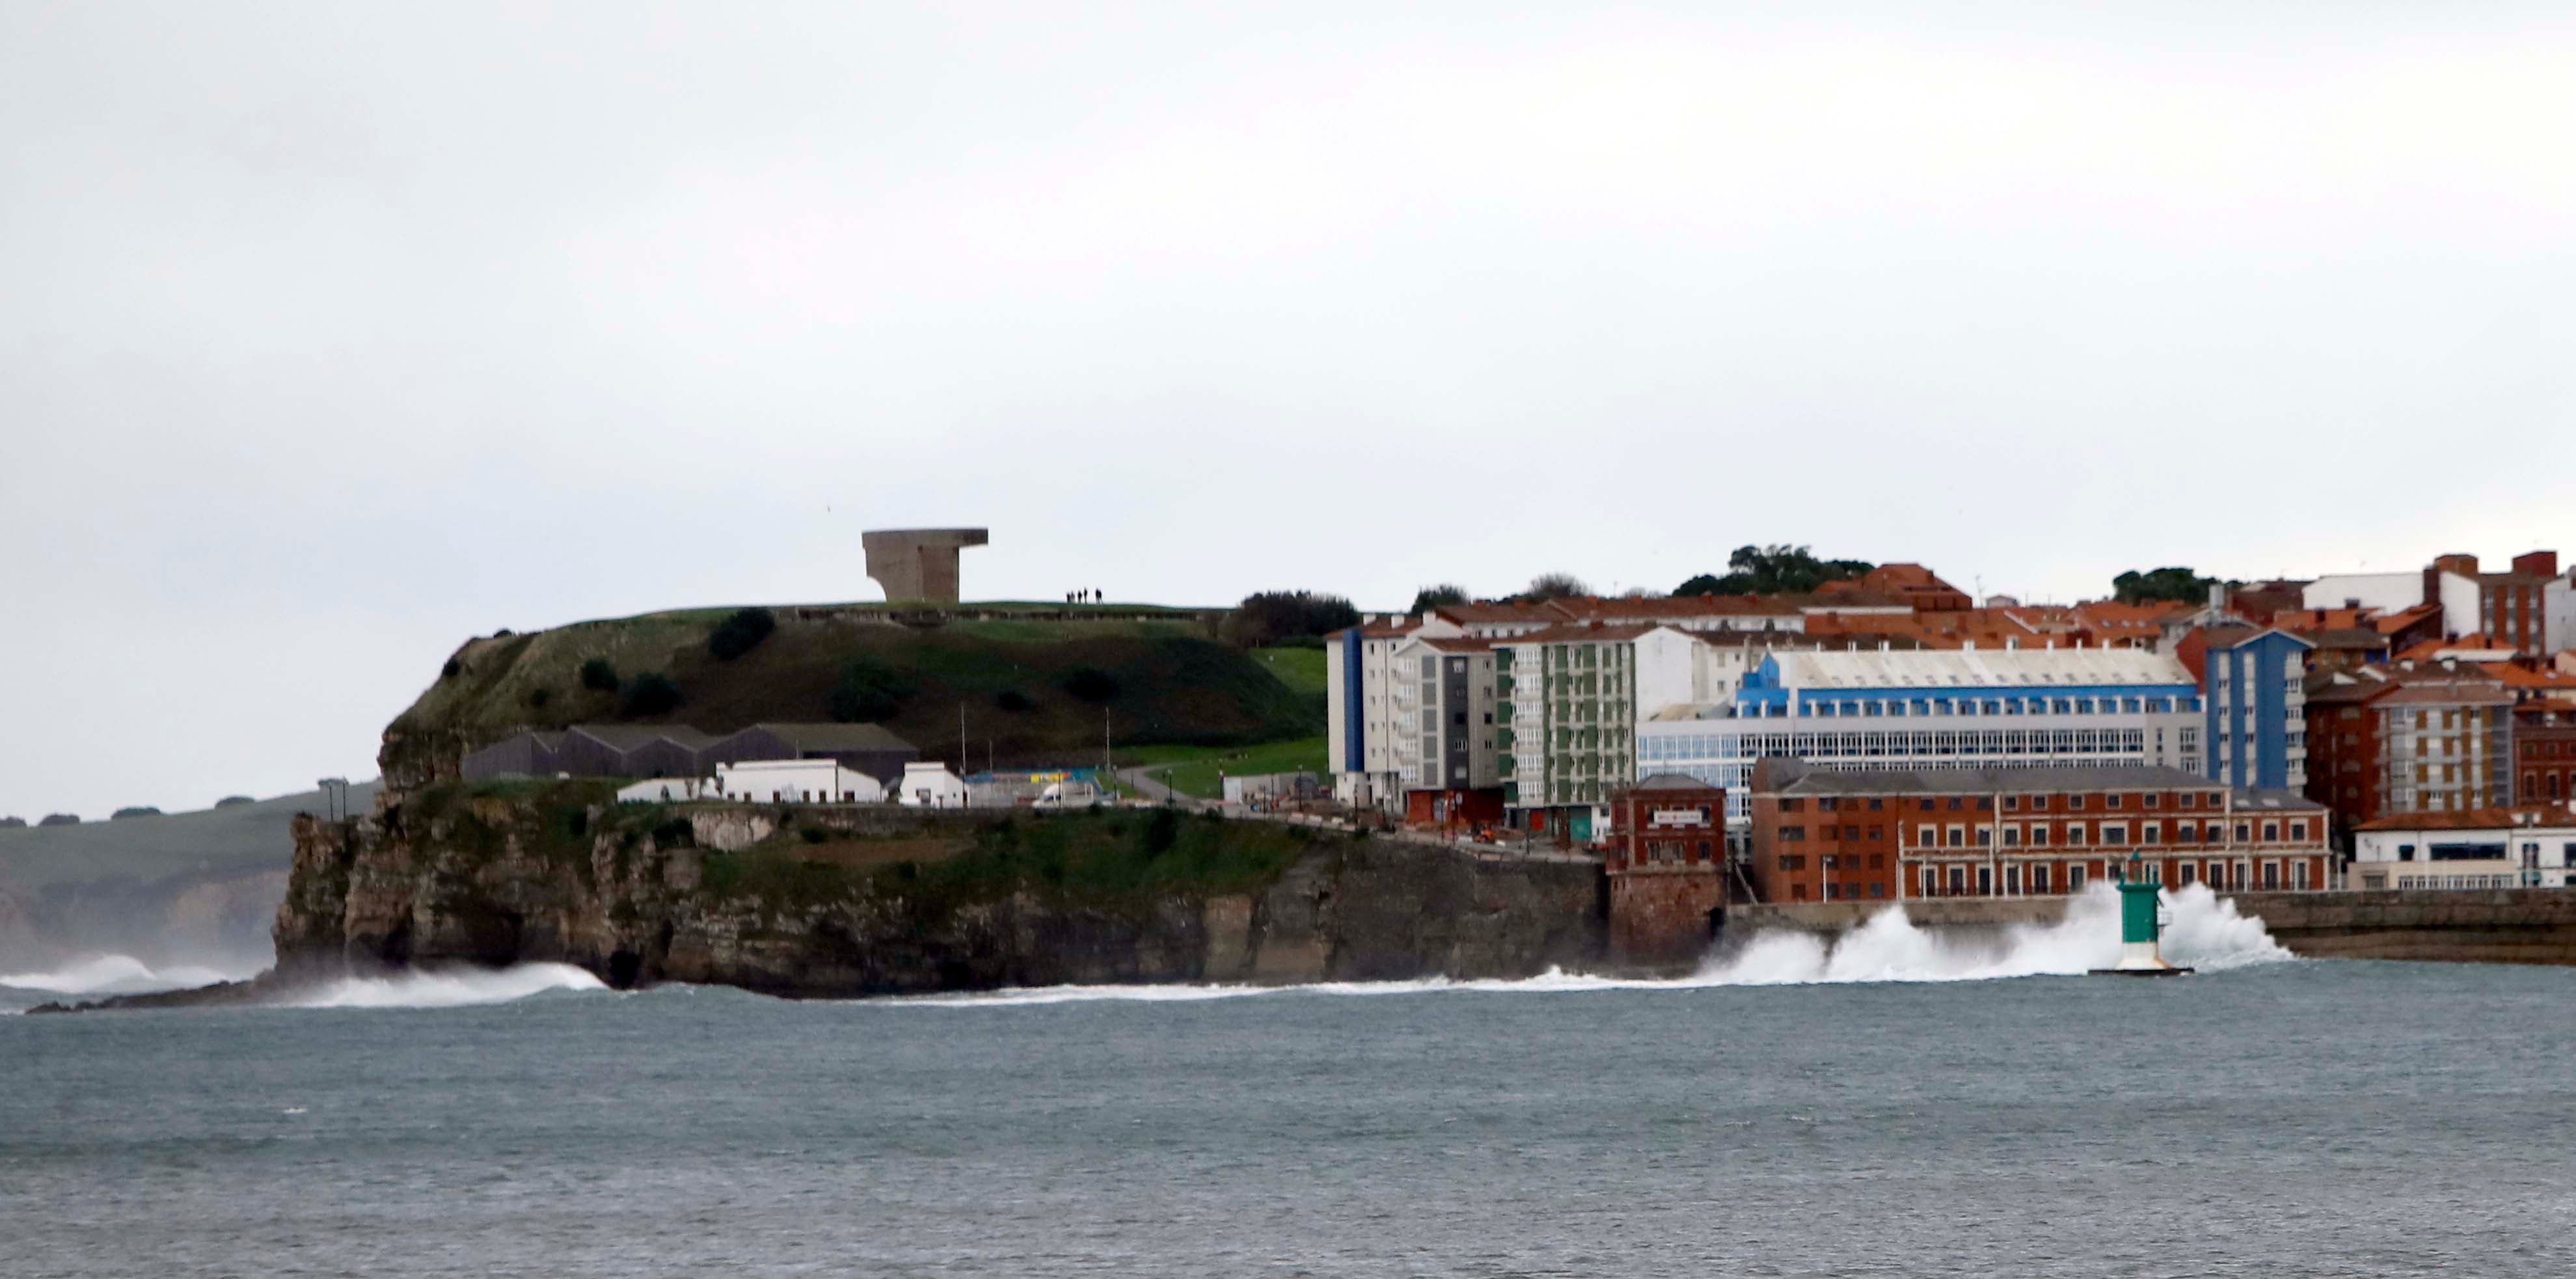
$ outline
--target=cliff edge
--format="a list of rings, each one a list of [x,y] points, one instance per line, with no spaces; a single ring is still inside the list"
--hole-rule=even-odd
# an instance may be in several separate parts
[[[616,805],[603,782],[564,780],[539,783],[440,783],[390,798],[372,815],[348,822],[297,821],[292,884],[276,920],[277,980],[294,981],[401,964],[567,962],[620,987],[668,981],[728,984],[786,996],[853,996],[1064,984],[1519,977],[1599,961],[1605,936],[1598,865],[1575,860],[1513,859],[1286,825],[1134,809],[1052,814],[716,805]]]

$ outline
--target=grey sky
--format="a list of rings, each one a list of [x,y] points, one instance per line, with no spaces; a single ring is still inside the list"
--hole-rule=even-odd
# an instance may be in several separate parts
[[[2176,5],[1825,9],[1815,6],[1000,6],[71,5],[0,5],[0,601],[0,813],[186,806],[370,770],[375,735],[465,635],[687,604],[875,598],[859,570],[863,527],[981,522],[995,541],[967,558],[970,595],[1226,602],[1251,589],[1310,585],[1390,608],[1433,579],[1499,593],[1546,569],[1664,590],[1751,540],[1929,563],[1963,585],[2073,599],[2123,568],[2178,562],[2239,575],[2415,565],[2435,550],[2576,549],[2566,509],[2576,268],[2576,33],[2563,6]]]

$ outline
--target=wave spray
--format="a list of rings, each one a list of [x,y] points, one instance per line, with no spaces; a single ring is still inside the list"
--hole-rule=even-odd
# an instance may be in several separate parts
[[[1995,933],[1929,932],[1915,925],[1893,904],[1857,928],[1833,938],[1782,929],[1758,933],[1746,945],[1713,958],[1691,984],[1752,985],[1858,982],[1974,980],[2039,975],[2076,975],[2117,964],[2121,954],[2120,906],[2115,888],[2098,881],[2070,902],[2063,920],[2049,925],[2011,925]],[[2259,918],[2247,918],[2199,884],[2165,893],[2173,918],[2163,937],[2167,957],[2174,963],[2210,971],[2289,959],[2291,954],[2271,938]]]

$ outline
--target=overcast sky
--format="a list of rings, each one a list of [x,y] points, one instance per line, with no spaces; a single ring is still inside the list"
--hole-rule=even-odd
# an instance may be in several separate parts
[[[1750,541],[1930,564],[1959,584],[2064,600],[2102,592],[2119,569],[2179,563],[2239,576],[2416,566],[2435,551],[2576,550],[2569,468],[2576,441],[2576,29],[2561,5],[2039,4],[1824,6],[1184,5],[99,5],[10,2],[0,27],[0,814],[185,806],[371,773],[375,736],[465,636],[680,605],[873,599],[858,542],[865,527],[981,523],[994,541],[965,560],[969,596],[1226,602],[1254,589],[1311,586],[1392,608],[1435,579],[1500,594],[1545,569],[1665,590]]]

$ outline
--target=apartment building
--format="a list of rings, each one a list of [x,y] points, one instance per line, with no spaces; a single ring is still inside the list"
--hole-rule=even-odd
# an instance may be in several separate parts
[[[2204,704],[2203,758],[2207,777],[2236,788],[2304,790],[2306,782],[2305,684],[2307,655],[2316,647],[2309,639],[2274,628],[2225,627],[2201,632],[2195,654],[2176,654],[2198,678]]]
[[[1929,897],[2055,896],[2081,892],[2088,883],[2133,874],[2176,887],[2203,882],[2218,890],[2316,890],[2329,883],[2325,807],[2286,791],[2232,791],[2190,771],[2150,766],[1827,769],[1783,759],[1763,761],[1755,776],[1749,878],[1763,901],[1901,900]]]
[[[2544,655],[2576,642],[2576,592],[2569,575],[2561,573],[2555,551],[2536,550],[2514,557],[2507,572],[2482,572],[2478,556],[2462,553],[2441,554],[2419,571],[2341,574],[2318,578],[2304,586],[2302,602],[2307,609],[2369,607],[2391,616],[2426,604],[2440,607],[2442,636],[2485,635],[2495,637],[2527,655]],[[2552,615],[2563,617],[2562,629],[2552,631]]]
[[[1503,800],[1513,824],[1586,843],[1607,832],[1609,804],[1635,781],[1638,704],[1636,641],[1657,627],[1634,624],[1567,626],[1494,641],[1493,651],[1502,708],[1501,735]]]
[[[1502,818],[1498,757],[1499,711],[1496,659],[1492,641],[1467,637],[1415,634],[1396,647],[1391,656],[1393,721],[1405,727],[1394,735],[1392,758],[1407,821],[1425,824],[1490,824]]]
[[[1745,673],[1728,701],[1650,718],[1638,726],[1638,768],[1649,773],[1680,773],[1727,790],[1729,824],[1740,833],[1750,825],[1750,774],[1758,760],[1794,758],[1825,769],[2047,767],[2146,765],[2201,771],[2205,711],[2191,672],[2170,656],[2129,648],[1966,649],[1772,651]]]

